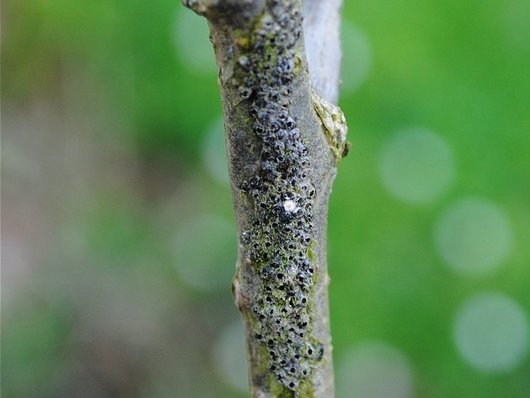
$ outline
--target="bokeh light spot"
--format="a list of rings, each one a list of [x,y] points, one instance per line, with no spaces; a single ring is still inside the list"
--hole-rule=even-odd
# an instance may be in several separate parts
[[[199,17],[190,10],[179,7],[176,18],[175,43],[180,61],[189,69],[200,73],[211,74],[216,73],[217,69],[212,45],[209,39],[209,30],[205,18]]]
[[[248,392],[248,378],[245,345],[245,338],[241,321],[238,320],[227,326],[218,337],[213,349],[213,360],[216,371],[223,381],[235,389],[245,393]]]
[[[200,290],[228,289],[234,272],[237,248],[235,226],[230,222],[217,216],[203,215],[194,218],[187,223],[180,226],[176,237],[174,254],[177,271],[182,280],[190,286]]]
[[[379,161],[379,170],[383,185],[392,194],[403,201],[413,203],[423,203],[431,201],[437,198],[447,190],[454,177],[454,169],[452,153],[447,143],[438,135],[428,129],[420,128],[412,128],[398,132],[387,139],[383,146]]]
[[[488,292],[476,295],[464,303],[457,313],[454,324],[454,337],[455,343],[462,357],[471,365],[478,370],[489,373],[508,372],[521,363],[528,351],[528,325],[526,316],[520,305],[512,299],[496,292]]]
[[[342,81],[341,86],[341,93],[346,94],[355,92],[366,80],[369,74],[372,63],[372,50],[370,42],[366,34],[360,28],[348,21],[343,21],[341,35],[343,52],[341,70]]]
[[[435,228],[435,243],[440,254],[450,267],[459,273],[478,276],[490,273],[500,266],[509,253],[512,246],[512,230],[508,219],[502,209],[487,200],[479,198],[464,198],[455,203],[442,214]]]
[[[408,398],[413,396],[413,375],[409,362],[403,353],[395,347],[382,342],[366,342],[348,352],[337,368],[337,398]]]
[[[206,134],[203,146],[202,156],[204,165],[210,176],[216,181],[222,185],[228,186],[229,184],[228,170],[224,136],[224,124],[222,116],[211,125]]]

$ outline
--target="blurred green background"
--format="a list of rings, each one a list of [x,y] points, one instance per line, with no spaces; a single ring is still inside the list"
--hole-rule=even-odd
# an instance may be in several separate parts
[[[222,119],[215,69],[205,21],[183,8],[177,0],[3,0],[2,5],[2,250],[2,392],[4,397],[243,397],[247,395],[240,322],[229,291],[236,253],[236,239],[223,150]],[[343,34],[344,57],[341,105],[349,121],[352,151],[341,165],[331,200],[329,227],[330,297],[338,397],[387,398],[521,398],[530,396],[529,320],[530,294],[530,3],[526,0],[404,0],[392,1],[361,0],[345,2]]]

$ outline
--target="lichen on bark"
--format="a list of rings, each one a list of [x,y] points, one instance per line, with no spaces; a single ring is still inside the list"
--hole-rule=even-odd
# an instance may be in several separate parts
[[[337,143],[329,143],[329,134],[320,114],[315,111],[303,41],[301,0],[187,0],[185,4],[208,19],[217,62],[225,119],[225,134],[231,184],[239,237],[239,250],[232,292],[245,324],[251,393],[255,397],[333,397],[333,386],[327,292],[326,233],[328,196],[336,170]]]

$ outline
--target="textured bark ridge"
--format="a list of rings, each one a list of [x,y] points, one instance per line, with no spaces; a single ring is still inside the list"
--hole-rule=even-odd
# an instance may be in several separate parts
[[[340,110],[312,93],[303,43],[301,2],[296,0],[189,0],[185,4],[208,19],[219,69],[219,80],[224,108],[226,139],[232,190],[239,235],[239,253],[233,291],[236,303],[242,315],[246,332],[251,393],[253,397],[333,397],[333,382],[327,294],[326,231],[328,197],[336,171],[337,162],[345,152],[345,120]]]

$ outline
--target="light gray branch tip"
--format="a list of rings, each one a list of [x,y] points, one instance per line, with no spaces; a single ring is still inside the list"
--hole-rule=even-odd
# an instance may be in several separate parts
[[[342,0],[304,0],[303,4],[305,49],[311,78],[311,83],[314,90],[323,99],[333,104],[337,103],[339,94],[341,54],[340,29]]]

